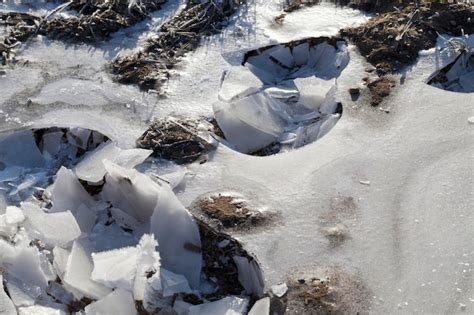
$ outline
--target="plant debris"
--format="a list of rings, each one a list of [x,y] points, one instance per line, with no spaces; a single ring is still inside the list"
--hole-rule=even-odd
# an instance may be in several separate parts
[[[179,119],[167,118],[165,119],[157,119],[151,123],[149,128],[137,141],[137,147],[145,149],[149,149],[153,150],[156,157],[174,161],[180,164],[191,163],[197,160],[205,154],[214,149],[213,145],[205,139],[207,132],[212,129],[211,125],[204,121],[198,121],[190,119]]]
[[[162,26],[157,37],[149,40],[143,50],[135,54],[116,59],[113,63],[113,69],[120,83],[131,84],[136,84],[145,90],[154,89],[160,91],[169,78],[169,70],[173,68],[185,54],[197,48],[202,37],[214,34],[224,27],[226,20],[246,1],[238,0],[226,0],[217,2],[212,0],[200,1],[192,0],[188,0],[185,8]]]
[[[371,106],[377,106],[382,103],[384,99],[390,95],[391,89],[396,86],[396,82],[391,78],[384,76],[368,83],[367,86],[371,94]]]
[[[230,229],[249,230],[252,228],[263,225],[273,218],[271,215],[261,213],[260,211],[250,208],[249,205],[240,198],[235,196],[224,194],[217,194],[200,197],[191,205],[191,210],[195,215],[204,217],[202,219],[217,229]]]
[[[341,30],[342,34],[352,40],[369,62],[376,67],[379,76],[400,71],[405,67],[415,63],[419,51],[434,47],[439,33],[459,36],[463,33],[474,33],[474,8],[467,4],[456,4],[432,5],[407,5],[402,9],[398,9],[375,16],[362,26]]]

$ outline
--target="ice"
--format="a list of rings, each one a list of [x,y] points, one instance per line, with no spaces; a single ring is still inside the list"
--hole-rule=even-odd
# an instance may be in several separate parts
[[[1,274],[0,275],[0,314],[5,315],[16,315],[17,313],[15,307],[13,303],[6,293],[3,286],[3,278]]]
[[[189,315],[205,315],[209,314],[230,315],[242,315],[246,312],[248,304],[248,299],[232,296],[230,296],[214,302],[191,306],[189,309]]]
[[[60,131],[56,131],[58,132],[51,132],[44,134],[42,138],[43,140],[43,152],[45,151],[49,153],[52,156],[56,156],[59,152],[61,148],[60,144],[61,144],[64,133]]]
[[[185,302],[181,300],[176,300],[173,306],[173,310],[178,314],[176,315],[188,315],[189,309],[192,305],[192,304]]]
[[[123,228],[131,230],[135,230],[140,229],[143,225],[143,224],[133,217],[127,213],[117,208],[112,208],[111,207],[110,212],[116,223]]]
[[[104,297],[112,290],[96,282],[91,279],[91,274],[93,270],[93,265],[91,257],[92,250],[91,249],[91,244],[84,240],[74,241],[71,253],[68,258],[66,270],[64,277],[64,282],[76,289],[86,296],[95,299],[99,299]]]
[[[95,253],[92,254],[92,258],[94,266],[91,276],[92,280],[102,284],[110,288],[119,288],[130,291],[132,290],[136,273],[138,248],[130,247],[128,248],[123,248],[105,252]]]
[[[35,142],[33,135],[31,131],[20,131],[15,133],[4,134],[0,133],[0,154],[1,160],[0,164],[2,169],[7,165],[12,165],[31,168],[38,167],[42,167],[45,165],[45,161]]]
[[[283,296],[287,293],[288,289],[288,288],[285,282],[281,284],[275,285],[271,287],[272,292],[278,297],[282,297]]]
[[[161,267],[160,272],[161,285],[163,290],[163,296],[165,297],[172,296],[176,293],[193,293],[189,286],[188,282],[184,276],[171,272]]]
[[[80,228],[81,232],[86,233],[90,233],[93,228],[95,225],[97,220],[97,216],[96,212],[92,210],[88,207],[83,204],[75,211],[74,216]]]
[[[270,315],[270,299],[269,297],[265,297],[255,302],[248,314],[249,315]]]
[[[258,297],[262,296],[265,284],[262,272],[258,263],[254,260],[249,261],[247,258],[239,256],[234,256],[233,259],[237,266],[238,270],[238,277],[239,281],[244,288],[247,294]]]
[[[51,209],[52,212],[61,212],[69,209],[73,214],[82,204],[92,208],[94,202],[90,195],[84,189],[72,171],[62,166],[56,175],[56,179],[51,192],[53,206]]]
[[[150,221],[150,233],[154,234],[159,244],[159,250],[161,258],[161,263],[164,268],[175,273],[184,275],[189,282],[192,288],[199,288],[201,270],[202,266],[201,243],[198,227],[196,223],[190,214],[177,198],[168,184],[155,184],[160,190],[157,204]]]
[[[258,92],[259,88],[261,84],[259,79],[245,68],[241,66],[237,66],[228,71],[224,72],[218,96],[219,100],[226,102],[230,102],[238,98],[252,94]]]
[[[70,143],[75,146],[84,150],[87,148],[88,141],[91,134],[91,130],[90,129],[74,127],[75,128],[70,128],[67,132],[66,136],[69,142]]]
[[[31,306],[35,304],[35,301],[41,297],[42,289],[38,286],[20,280],[8,274],[7,274],[6,278],[7,282],[6,283],[6,287],[13,303],[16,307],[25,306]]]
[[[192,286],[198,286],[201,267],[201,255],[186,248],[195,246],[200,248],[200,238],[197,226],[189,213],[182,205],[176,197],[168,184],[161,182],[155,182],[147,176],[130,169],[123,168],[109,161],[104,162],[107,171],[106,184],[104,188],[104,194],[113,206],[125,211],[131,216],[143,222],[150,222],[150,233],[154,234],[159,244],[159,250],[163,267],[177,273],[185,275]]]
[[[21,307],[18,310],[18,315],[64,315],[68,314],[66,312],[62,310],[44,306],[36,305],[35,306]]]
[[[156,250],[158,244],[153,235],[147,235],[145,234],[140,241],[138,246],[137,269],[133,290],[133,295],[136,300],[143,301],[145,297],[145,293],[147,282],[147,277],[149,272],[155,272],[154,278],[159,277],[160,265],[160,256]]]
[[[59,245],[60,246],[65,246],[75,239],[80,236],[81,232],[80,228],[71,212],[69,211],[50,213],[46,213],[36,205],[30,202],[26,202],[21,205],[27,219],[25,223],[30,233],[31,233],[48,245],[52,247]]]
[[[123,150],[117,147],[116,144],[110,141],[102,144],[93,151],[87,154],[85,158],[73,169],[78,178],[93,183],[97,183],[101,181],[106,174],[106,170],[102,160],[106,159],[126,168],[133,168],[137,165],[142,163],[152,152],[151,150],[135,149]]]
[[[21,222],[25,219],[25,215],[24,217],[23,212],[20,208],[13,206],[8,206],[6,209],[5,215],[5,219],[7,224],[17,224]]]
[[[112,292],[106,296],[99,300],[85,307],[85,315],[100,315],[104,314],[125,315],[130,315],[137,314],[135,307],[135,302],[133,299],[132,294],[128,291],[120,289],[117,289]]]
[[[53,254],[54,258],[53,263],[55,270],[60,279],[63,279],[67,269],[67,265],[70,253],[72,253],[68,250],[57,246],[53,248]]]
[[[0,236],[3,236],[8,238],[13,236],[16,233],[17,229],[17,225],[15,224],[10,224],[7,222],[7,218],[6,214],[2,214],[1,216],[0,214]]]

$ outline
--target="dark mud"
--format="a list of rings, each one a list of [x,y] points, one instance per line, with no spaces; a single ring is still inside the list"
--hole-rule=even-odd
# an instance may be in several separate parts
[[[214,149],[213,145],[207,141],[201,133],[199,125],[208,122],[202,121],[201,122],[191,119],[158,119],[152,122],[147,130],[137,141],[137,147],[145,149],[153,150],[155,157],[161,158],[173,161],[179,164],[191,163],[196,161],[202,157],[210,151]],[[206,124],[207,130],[212,130],[212,124]]]
[[[367,86],[371,94],[371,106],[377,106],[381,104],[384,100],[384,99],[390,95],[391,91],[396,85],[395,80],[387,76],[384,76],[368,83]]]
[[[341,30],[342,35],[350,39],[371,64],[376,67],[377,74],[381,76],[400,71],[416,62],[419,51],[434,47],[439,34],[447,34],[460,36],[463,32],[469,34],[474,32],[474,10],[472,6],[466,4],[434,5],[408,5],[400,9],[394,10],[377,15],[362,26]]]
[[[186,7],[161,27],[156,38],[150,39],[143,50],[135,54],[117,59],[113,63],[113,71],[117,76],[118,82],[126,84],[136,84],[146,91],[152,89],[161,91],[169,78],[169,70],[173,68],[185,54],[192,51],[198,47],[202,38],[217,33],[224,27],[229,17],[235,13],[238,8],[244,4],[245,0],[226,0],[217,2],[212,0],[200,1],[188,0]]]

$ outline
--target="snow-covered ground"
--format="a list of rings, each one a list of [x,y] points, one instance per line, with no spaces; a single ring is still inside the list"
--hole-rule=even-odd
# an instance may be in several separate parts
[[[264,270],[268,286],[279,283],[301,271],[318,274],[321,268],[338,267],[368,289],[372,297],[370,314],[433,314],[474,313],[474,235],[472,206],[474,202],[474,124],[467,121],[474,116],[474,97],[469,93],[453,93],[427,85],[426,81],[432,73],[448,64],[452,59],[441,56],[438,48],[422,52],[417,64],[405,73],[400,84],[382,106],[390,113],[351,100],[348,89],[361,86],[367,64],[354,47],[349,47],[351,61],[337,81],[338,93],[344,112],[338,123],[324,138],[293,151],[266,157],[249,156],[220,145],[207,163],[187,165],[186,188],[178,193],[179,199],[186,207],[204,192],[236,191],[256,204],[281,214],[281,223],[256,232],[236,235],[246,248],[255,254]],[[165,99],[139,92],[138,88],[115,84],[104,66],[118,53],[130,51],[143,41],[129,30],[125,30],[101,47],[71,46],[42,39],[35,40],[19,52],[18,58],[30,61],[25,66],[17,65],[0,77],[0,131],[25,127],[54,125],[95,129],[107,135],[124,147],[132,147],[135,139],[146,129],[148,119],[170,115],[200,116],[210,114],[217,99],[222,72],[241,62],[243,52],[249,49],[310,36],[336,35],[338,28],[364,22],[368,17],[357,11],[325,5],[311,7],[288,15],[280,27],[272,19],[281,13],[280,1],[257,0],[245,13],[245,18],[235,20],[222,35],[214,36],[200,48],[186,57],[173,74]],[[344,241],[334,248],[326,236],[329,228],[339,228],[346,236]],[[156,27],[164,17],[157,13],[150,27]],[[80,256],[84,251],[78,243],[70,250]],[[178,1],[171,1],[166,16],[178,7]],[[107,229],[95,233],[94,240],[112,231]],[[112,301],[126,299],[115,290],[117,296],[109,296]],[[143,23],[142,35],[149,31]],[[100,310],[100,304],[89,308]]]

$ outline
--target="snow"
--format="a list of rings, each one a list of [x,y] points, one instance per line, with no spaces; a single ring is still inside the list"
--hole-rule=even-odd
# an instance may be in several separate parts
[[[66,315],[67,313],[62,310],[44,306],[34,305],[36,306],[20,307],[18,310],[18,315],[28,315],[32,314],[37,315]]]
[[[252,308],[249,312],[248,315],[269,315],[270,313],[270,299],[269,297],[265,297],[255,302],[255,303]]]

